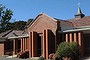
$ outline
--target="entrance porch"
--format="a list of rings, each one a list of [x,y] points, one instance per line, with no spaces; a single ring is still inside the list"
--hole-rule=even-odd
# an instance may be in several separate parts
[[[20,52],[21,49],[19,48],[21,48],[20,43],[21,45],[20,39],[14,39],[10,40],[10,39],[6,41],[5,44],[5,48],[4,46],[5,53],[4,51],[5,55],[14,55]]]
[[[33,57],[38,57],[42,56],[47,59],[48,59],[49,54],[56,52],[55,51],[55,36],[53,32],[51,30],[47,29],[45,30],[41,33],[35,32],[36,31],[30,32],[29,37],[30,35],[29,39],[30,37],[30,56]]]
[[[28,37],[24,37],[22,38],[18,38],[8,39],[5,43],[4,51],[5,49],[4,54],[5,55],[17,55],[21,52],[29,51],[29,38]],[[29,53],[28,52],[28,54],[29,54]]]

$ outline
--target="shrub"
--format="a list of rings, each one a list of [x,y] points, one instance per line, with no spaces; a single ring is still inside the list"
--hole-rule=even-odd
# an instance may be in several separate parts
[[[79,45],[77,43],[73,42],[69,44],[69,46],[71,50],[74,57],[73,56],[74,59],[79,58],[80,53],[79,49]]]
[[[40,56],[38,60],[45,60],[43,56]]]
[[[74,58],[77,59],[75,58],[79,58],[79,48],[77,43],[73,42],[72,43],[62,42],[61,45],[60,43],[56,52],[57,57],[60,59],[64,58],[62,57],[66,57],[70,58],[74,60]]]

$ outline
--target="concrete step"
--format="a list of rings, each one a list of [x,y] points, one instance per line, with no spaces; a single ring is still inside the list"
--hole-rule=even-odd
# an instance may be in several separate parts
[[[34,60],[38,60],[40,58],[38,57],[33,57],[30,59]]]
[[[17,57],[17,55],[14,55],[6,57],[7,58],[13,58]]]

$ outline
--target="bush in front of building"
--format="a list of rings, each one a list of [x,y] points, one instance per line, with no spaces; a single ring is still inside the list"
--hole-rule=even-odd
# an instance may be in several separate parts
[[[60,44],[59,45],[56,52],[57,57],[62,60],[75,60],[79,59],[79,54],[80,56],[79,51],[79,47],[77,43],[73,42],[67,43],[68,42],[63,42]]]
[[[38,60],[44,60],[46,59],[42,56],[40,56]]]

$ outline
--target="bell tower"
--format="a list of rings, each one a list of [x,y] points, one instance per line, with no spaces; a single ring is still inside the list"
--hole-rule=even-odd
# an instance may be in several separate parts
[[[79,6],[81,4],[78,4],[78,9],[76,15],[75,13],[75,18],[83,18],[85,16],[82,12]]]

